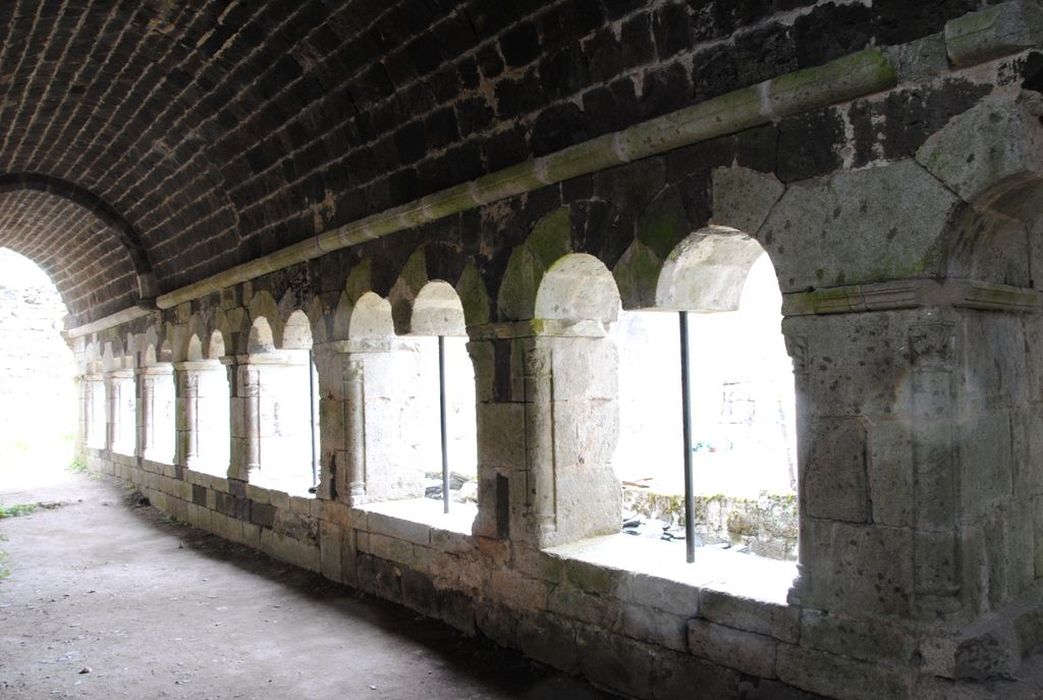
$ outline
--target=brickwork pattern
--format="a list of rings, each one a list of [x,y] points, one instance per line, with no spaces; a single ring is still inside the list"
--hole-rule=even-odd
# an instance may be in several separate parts
[[[872,44],[894,44],[939,31],[946,20],[979,7],[980,1],[908,3],[886,0],[862,3],[761,0],[640,3],[633,0],[558,0],[554,2],[481,0],[458,3],[423,0],[284,3],[159,2],[19,0],[0,6],[0,123],[0,172],[42,173],[80,186],[111,206],[136,229],[161,291],[168,291],[336,226],[451,185],[796,68],[818,64]],[[81,322],[125,305],[136,294],[125,264],[106,251],[108,275],[58,279],[70,308]],[[52,223],[34,230],[35,245],[16,243],[23,250],[68,247],[68,226]],[[42,261],[55,276],[101,258],[86,244],[59,261]],[[40,219],[52,208],[37,198],[29,209]]]

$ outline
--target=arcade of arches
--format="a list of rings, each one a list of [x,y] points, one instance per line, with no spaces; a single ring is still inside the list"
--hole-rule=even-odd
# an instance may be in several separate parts
[[[843,2],[422,1],[321,3],[142,3],[135,11],[23,0],[1,9],[0,65],[0,244],[33,259],[52,277],[69,309],[65,334],[79,365],[79,451],[91,469],[134,483],[157,508],[183,521],[502,644],[633,698],[809,696],[915,698],[989,695],[1017,679],[1043,640],[1043,302],[1036,288],[1043,222],[1043,7],[1037,1]],[[684,516],[686,469],[695,513]]]

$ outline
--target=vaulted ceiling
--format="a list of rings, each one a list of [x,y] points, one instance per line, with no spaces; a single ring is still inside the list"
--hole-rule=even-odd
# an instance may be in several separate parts
[[[978,0],[905,4],[885,0],[849,6],[803,0],[649,3],[638,0],[300,0],[8,0],[0,4],[0,244],[32,257],[53,277],[70,309],[73,324],[93,320],[372,212],[737,87],[874,44],[901,41],[939,29],[945,18],[976,8]]]

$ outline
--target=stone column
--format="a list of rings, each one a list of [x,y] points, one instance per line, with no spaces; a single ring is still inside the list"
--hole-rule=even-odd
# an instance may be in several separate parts
[[[94,449],[103,448],[106,437],[105,396],[105,381],[103,376],[92,374],[88,374],[83,377],[82,385],[84,393],[85,405],[85,442],[87,447]],[[97,411],[100,405],[101,411]]]
[[[130,424],[136,422],[131,416],[136,415],[135,398],[135,371],[131,369],[112,370],[109,378],[111,390],[110,399],[111,426],[110,449],[125,454],[133,455],[137,453],[136,438],[136,425]]]
[[[467,348],[474,362],[477,386],[479,489],[479,513],[473,528],[476,535],[510,538],[540,548],[600,534],[618,532],[621,524],[621,491],[611,465],[618,425],[615,347],[602,324],[536,321],[492,324],[469,328],[471,340]]]
[[[176,418],[178,439],[176,448],[178,464],[189,469],[198,469],[200,455],[199,448],[200,441],[199,408],[199,398],[200,372],[209,370],[209,365],[205,366],[199,362],[186,362],[175,365],[177,377],[177,414]]]
[[[804,606],[856,617],[892,615],[933,624],[940,620],[966,621],[1027,591],[1036,575],[1032,510],[1043,488],[1038,412],[1042,382],[1030,379],[1035,340],[1023,312],[1039,302],[1037,290],[988,289],[982,283],[897,281],[877,285],[874,311],[837,304],[845,298],[834,290],[791,295],[786,305],[803,313],[789,315],[782,324],[795,365],[798,408],[800,536],[799,574],[790,598]],[[898,309],[885,306],[893,298]]]
[[[232,408],[231,406],[230,462],[229,477],[245,482],[249,480],[250,471],[260,468],[260,399],[261,383],[259,370],[250,364],[249,356],[241,355],[226,363],[229,368]]]
[[[140,369],[139,374],[140,397],[139,406],[140,421],[139,436],[139,446],[138,457],[147,458],[154,447],[154,429],[155,375],[147,374],[145,369]]]
[[[350,357],[343,363],[344,409],[345,436],[343,458],[343,482],[346,486],[347,502],[356,508],[366,502],[366,476],[364,362]]]
[[[358,506],[365,502],[364,478],[361,482],[354,477],[364,465],[357,460],[357,452],[364,452],[364,436],[362,425],[363,407],[361,403],[361,363],[351,359],[348,341],[334,341],[313,346],[313,350],[318,376],[320,438],[320,478],[317,496],[323,499],[340,501]]]
[[[524,506],[531,511],[531,530],[536,542],[542,543],[551,541],[557,529],[557,515],[553,399],[553,384],[551,350],[536,339],[531,339],[523,345],[525,354],[524,395],[525,430],[525,463],[520,475],[524,476]]]

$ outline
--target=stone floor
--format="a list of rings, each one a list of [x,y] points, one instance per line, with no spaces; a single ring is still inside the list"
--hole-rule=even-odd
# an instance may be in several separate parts
[[[25,516],[0,520],[8,577],[0,581],[0,697],[12,700],[51,698],[405,698],[565,698],[579,700],[614,697],[484,642],[464,638],[451,629],[402,609],[332,584],[316,576],[168,520],[152,508],[139,505],[117,484],[80,475],[38,479],[39,484],[0,482],[0,503],[6,506],[41,501],[65,504]]]

